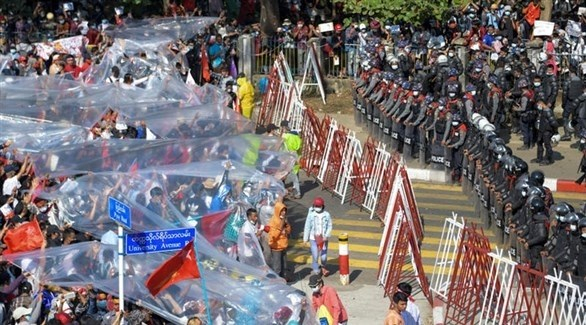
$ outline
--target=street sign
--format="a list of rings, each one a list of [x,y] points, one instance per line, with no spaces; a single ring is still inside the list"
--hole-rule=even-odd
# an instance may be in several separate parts
[[[126,235],[125,251],[126,255],[171,251],[182,249],[186,245],[195,238],[195,228],[182,228],[178,229],[173,229],[154,231],[150,231]]]
[[[109,213],[109,217],[113,220],[122,225],[128,229],[131,229],[131,208],[126,204],[110,196],[108,200]]]

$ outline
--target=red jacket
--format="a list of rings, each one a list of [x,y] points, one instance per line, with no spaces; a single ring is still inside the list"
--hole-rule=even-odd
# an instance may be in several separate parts
[[[318,294],[312,294],[312,302],[313,308],[316,312],[321,305],[325,305],[332,317],[335,323],[342,323],[348,320],[348,316],[347,312],[334,288],[324,285]]]

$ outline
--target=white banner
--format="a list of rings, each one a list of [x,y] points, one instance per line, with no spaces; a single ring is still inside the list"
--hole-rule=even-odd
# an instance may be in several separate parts
[[[56,40],[52,42],[39,43],[35,43],[36,53],[45,60],[48,60],[50,55],[54,52],[75,55],[81,54],[81,48],[83,45],[83,40],[84,36],[81,35],[72,37]]]
[[[536,20],[534,26],[533,36],[548,36],[552,35],[555,23],[547,21]]]
[[[327,23],[323,23],[318,25],[318,31],[322,33],[332,31],[334,30],[334,24],[331,22]]]

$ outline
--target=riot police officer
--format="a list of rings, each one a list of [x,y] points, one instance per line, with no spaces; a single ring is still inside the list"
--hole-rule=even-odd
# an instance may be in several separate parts
[[[544,101],[537,103],[538,115],[536,122],[537,140],[537,158],[530,161],[542,165],[549,165],[553,163],[553,151],[551,141],[551,139],[554,134],[558,134],[558,124],[551,109],[547,105]],[[545,157],[544,154],[544,149],[545,151]]]

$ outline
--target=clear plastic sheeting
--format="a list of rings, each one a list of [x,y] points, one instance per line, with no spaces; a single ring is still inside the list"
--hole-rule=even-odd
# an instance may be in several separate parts
[[[87,129],[77,126],[73,126],[67,123],[65,124],[57,123],[43,122],[18,116],[12,116],[0,114],[0,140],[13,140],[13,142],[18,144],[18,148],[23,151],[27,151],[38,152],[43,150],[56,148],[73,144],[79,144],[85,142],[88,134]]]
[[[135,170],[134,166],[129,166],[130,171],[122,173],[95,173],[75,178],[70,178],[37,194],[41,198],[53,201],[57,209],[52,209],[48,216],[49,222],[59,226],[71,225],[75,229],[99,237],[109,230],[116,230],[116,224],[109,219],[108,198],[112,197],[129,205],[133,212],[133,231],[144,231],[197,226],[197,220],[211,212],[231,210],[234,217],[245,218],[245,208],[259,205],[267,190],[275,197],[283,197],[285,191],[281,181],[237,162],[209,161],[175,166],[164,166],[146,170]],[[158,192],[163,196],[155,201],[153,197]],[[237,233],[230,241],[237,243]]]
[[[206,319],[205,307],[209,306],[214,324],[316,324],[315,316],[311,309],[311,304],[302,292],[287,285],[272,273],[240,263],[220,253],[201,236],[197,236],[195,247],[201,278],[182,281],[172,285],[155,297],[150,294],[144,284],[152,272],[174,253],[157,253],[126,256],[124,270],[125,299],[149,309],[174,323],[185,324],[190,316],[199,316],[202,320]],[[62,247],[4,256],[10,261],[36,276],[44,283],[53,283],[66,287],[84,286],[91,282],[95,288],[116,295],[118,291],[118,269],[116,261],[116,246],[102,244],[98,242],[86,242]]]
[[[122,140],[95,141],[78,144],[72,144],[68,146],[32,154],[35,170],[40,175],[58,176],[94,172],[127,172],[133,167],[139,169],[160,167],[168,165],[177,165],[214,160],[229,159],[235,162],[239,162],[274,176],[279,179],[284,177],[292,170],[297,158],[294,154],[279,151],[281,144],[280,138],[247,134],[233,137],[183,140],[179,141],[173,139],[148,141]],[[222,130],[217,127],[206,132],[222,134]]]
[[[160,111],[151,113],[141,114],[134,114],[134,118],[128,117],[124,123],[131,125],[143,122],[158,138],[207,138],[217,136],[223,136],[236,135],[244,133],[252,133],[254,129],[254,124],[249,120],[234,111],[216,104],[207,105],[188,107],[184,107],[180,109]],[[121,107],[117,110],[126,116],[126,110]]]
[[[107,30],[107,34],[113,38],[124,39],[130,39],[141,43],[143,47],[158,47],[159,45],[167,43],[177,39],[188,39],[195,36],[197,33],[204,32],[207,27],[217,21],[218,17],[179,17],[175,18],[160,18],[140,20],[125,20],[125,26],[111,30]]]

